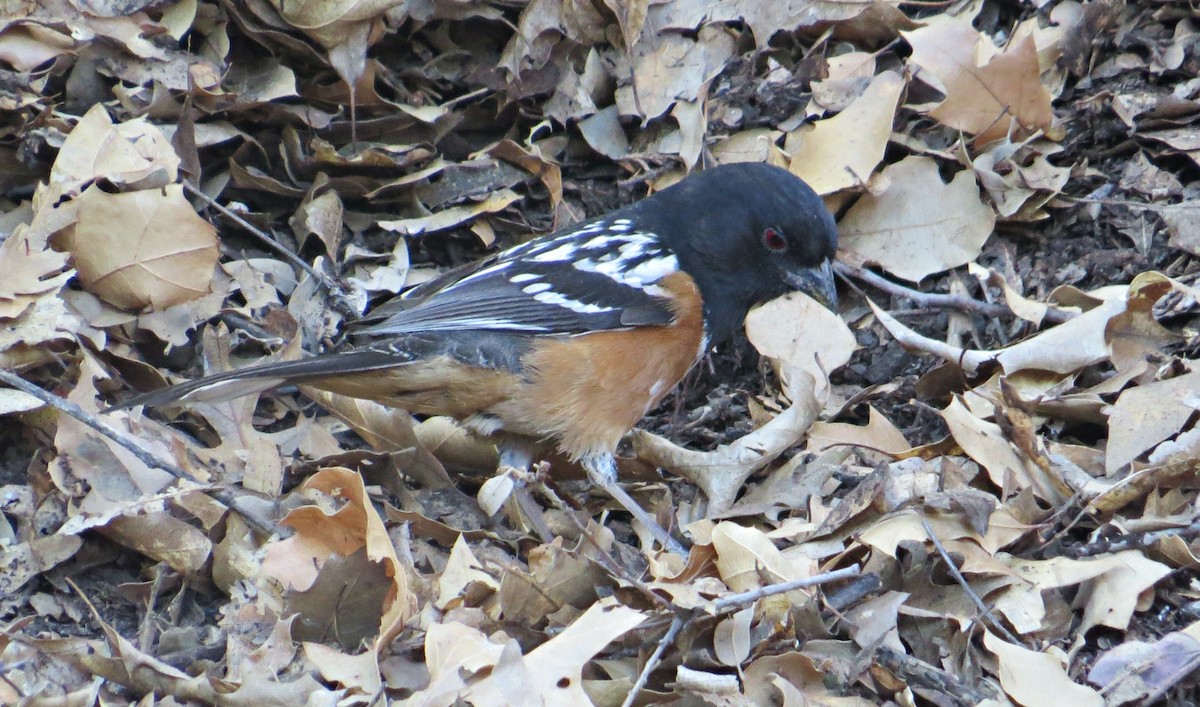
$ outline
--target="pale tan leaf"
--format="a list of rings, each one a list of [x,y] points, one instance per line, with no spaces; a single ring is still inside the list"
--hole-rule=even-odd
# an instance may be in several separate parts
[[[449,207],[429,216],[412,218],[378,221],[377,226],[402,235],[409,236],[435,232],[451,228],[484,214],[500,212],[522,197],[509,189],[501,189],[475,204]]]
[[[1063,660],[1047,653],[1037,652],[1006,642],[985,630],[983,645],[997,657],[999,664],[999,679],[1006,693],[1020,704],[1029,706],[1074,705],[1081,707],[1102,707],[1105,703],[1100,694],[1090,688],[1073,682],[1067,673]]]
[[[898,74],[888,71],[875,76],[865,91],[844,110],[835,116],[798,129],[788,134],[785,149],[791,156],[790,170],[807,181],[819,195],[865,185],[882,158],[892,131],[893,119],[904,81]]]
[[[804,293],[792,292],[751,310],[745,320],[746,332],[751,342],[762,355],[779,360],[788,366],[807,372],[817,381],[818,397],[822,396],[829,374],[847,363],[857,346],[857,341],[845,322],[833,312]]]
[[[102,105],[96,104],[83,116],[63,143],[51,171],[51,182],[68,194],[90,181],[101,177],[116,184],[134,186],[162,186],[177,181],[180,161],[173,148],[159,129],[142,118],[115,125]]]
[[[1200,372],[1193,372],[1169,379],[1130,388],[1121,393],[1110,413],[1108,442],[1105,448],[1105,468],[1108,475],[1117,472],[1143,453],[1179,432],[1200,407]]]
[[[928,275],[962,265],[975,259],[993,230],[995,219],[993,211],[980,201],[979,191],[971,172],[959,171],[948,185],[941,181],[936,162],[928,157],[910,156],[884,170],[883,174],[891,184],[880,196],[864,195],[840,221],[840,248],[854,258],[875,263],[897,276],[915,282]]]
[[[106,301],[120,307],[138,309],[148,306],[159,309],[196,299],[208,291],[219,252],[213,226],[198,216],[183,194],[182,185],[171,185],[162,190],[149,190],[112,194],[90,186],[79,199],[79,213],[71,248],[80,279],[87,289]]]
[[[982,144],[1004,137],[1014,125],[1022,136],[1051,129],[1054,119],[1049,91],[1041,83],[1036,46],[1030,35],[998,53],[990,40],[972,27],[970,13],[964,13],[958,17],[950,19],[939,18],[925,27],[902,33],[914,50],[910,61],[931,72],[946,94],[946,99],[929,114],[950,127],[960,129],[976,136],[978,144]]]

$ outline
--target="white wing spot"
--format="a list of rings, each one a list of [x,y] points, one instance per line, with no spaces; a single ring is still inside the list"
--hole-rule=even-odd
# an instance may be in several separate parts
[[[573,260],[575,255],[579,249],[575,243],[568,242],[535,255],[531,259],[537,262],[569,262]]]
[[[533,295],[544,292],[552,288],[551,284],[543,282],[537,282],[526,286],[522,290],[523,293]]]
[[[546,291],[534,294],[533,299],[542,303],[560,306],[581,314],[592,314],[615,311],[610,307],[604,307],[594,304],[581,302],[577,300],[569,298],[560,293],[552,291]]]
[[[520,284],[534,280],[536,280],[540,277],[538,274],[530,273],[520,273],[512,275],[509,279],[509,281],[514,284]]]

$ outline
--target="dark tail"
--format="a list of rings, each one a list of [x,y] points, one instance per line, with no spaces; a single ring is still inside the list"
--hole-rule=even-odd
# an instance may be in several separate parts
[[[108,408],[104,412],[138,406],[154,407],[174,402],[217,402],[264,391],[281,385],[302,383],[331,376],[352,374],[389,368],[406,363],[402,357],[380,351],[363,350],[338,353],[292,361],[264,364],[223,372],[138,395]]]

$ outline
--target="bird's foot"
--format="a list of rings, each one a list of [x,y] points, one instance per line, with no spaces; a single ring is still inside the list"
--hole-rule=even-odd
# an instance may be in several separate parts
[[[689,552],[679,541],[674,538],[658,523],[656,519],[631,497],[618,483],[615,459],[611,454],[599,454],[582,459],[582,463],[592,483],[602,488],[633,516],[636,521],[646,528],[661,546],[672,553],[687,557]]]
[[[531,472],[532,451],[526,445],[501,445],[500,452],[500,462],[496,475],[483,484],[476,497],[481,507],[489,516],[495,516],[507,500],[511,497],[531,528],[543,543],[551,543],[555,537],[546,523],[542,510],[529,492],[530,482],[536,482],[537,476],[545,471],[544,465],[534,465]]]

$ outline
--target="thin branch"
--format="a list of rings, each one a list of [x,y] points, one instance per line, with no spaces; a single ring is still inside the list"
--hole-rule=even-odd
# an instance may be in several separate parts
[[[316,280],[320,287],[333,298],[332,306],[342,314],[358,315],[345,299],[342,288],[337,282],[327,275],[318,271],[297,255],[285,247],[264,231],[188,182],[183,181],[184,188],[190,194],[198,198],[230,220],[237,224],[260,241],[263,245],[279,254],[286,260]]]
[[[834,266],[836,271],[843,276],[860,280],[888,294],[907,299],[922,307],[957,310],[989,317],[1001,317],[1014,316],[1014,312],[1005,304],[984,302],[964,295],[921,292],[892,281],[864,268],[860,268],[843,262],[836,262]],[[1042,321],[1054,324],[1062,323],[1074,317],[1072,313],[1048,307]]]
[[[205,492],[221,503],[240,514],[252,526],[268,535],[279,533],[281,529],[269,520],[259,517],[253,509],[246,507],[242,497],[227,490],[210,486],[178,466],[146,448],[133,436],[110,426],[72,401],[60,397],[38,387],[9,371],[0,369],[0,381],[34,397],[77,420],[120,445],[149,467],[162,470],[174,477],[197,485],[197,490]]]
[[[593,548],[596,554],[585,557],[600,566],[612,576],[624,580],[663,609],[678,614],[681,609],[654,591],[617,561],[599,542],[579,518],[576,511],[568,507],[558,495],[546,484],[540,483],[539,489],[557,509],[563,511],[565,516],[576,526],[582,536]]]
[[[969,585],[959,570],[948,552],[937,537],[931,525],[926,518],[922,518],[922,524],[928,537],[941,556],[951,573],[967,595],[977,607],[996,631],[1001,634],[1009,642],[1015,645],[1025,646],[1024,642],[1011,633],[997,618],[973,589]]]
[[[881,647],[877,653],[878,664],[900,677],[909,685],[915,684],[943,695],[962,707],[978,704],[990,697],[995,697],[994,691],[989,683],[982,681],[978,684],[978,689],[952,674],[923,661],[886,647]]]
[[[623,702],[621,707],[631,707],[640,691],[645,687],[650,675],[659,663],[667,647],[674,642],[685,622],[682,615],[675,615],[667,631],[657,645],[655,650],[648,659],[632,688]]]
[[[748,604],[763,598],[789,592],[794,590],[858,576],[860,572],[858,565],[795,580],[768,585],[744,592],[720,598],[714,601],[713,605],[716,610],[723,611]]]

